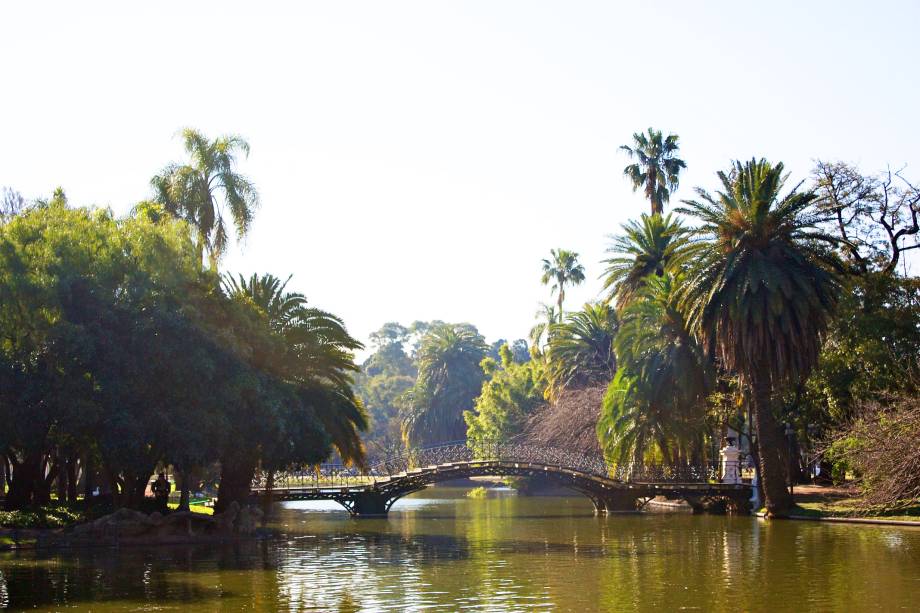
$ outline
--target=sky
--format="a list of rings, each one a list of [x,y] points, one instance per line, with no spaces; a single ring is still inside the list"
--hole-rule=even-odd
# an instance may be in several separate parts
[[[439,320],[474,323],[489,340],[526,337],[540,302],[554,299],[540,281],[542,260],[553,247],[577,251],[587,272],[585,285],[566,291],[568,309],[599,297],[605,247],[621,224],[649,209],[621,173],[628,161],[618,147],[649,126],[678,134],[687,166],[672,202],[691,197],[695,186],[715,188],[715,173],[735,159],[761,157],[784,162],[794,181],[805,178],[816,159],[849,161],[868,171],[907,165],[906,174],[920,180],[918,101],[920,97],[920,2],[534,2],[422,2],[155,2],[12,2],[1,4],[0,186],[10,186],[30,198],[46,196],[62,185],[72,204],[106,206],[123,215],[150,193],[149,178],[169,162],[184,160],[178,130],[192,126],[211,136],[239,133],[252,147],[240,168],[259,188],[262,203],[249,236],[220,263],[223,271],[293,275],[289,288],[304,292],[313,305],[332,311],[362,340],[386,321]]]

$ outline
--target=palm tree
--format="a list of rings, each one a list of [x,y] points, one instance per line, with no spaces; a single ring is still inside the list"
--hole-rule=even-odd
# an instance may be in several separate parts
[[[816,194],[794,190],[781,197],[785,179],[782,165],[754,159],[747,163],[736,162],[730,173],[717,173],[723,187],[713,195],[698,188],[699,200],[684,201],[684,212],[702,221],[697,234],[703,239],[683,298],[691,327],[728,370],[738,373],[749,390],[760,458],[760,470],[768,515],[786,516],[794,503],[785,485],[783,442],[771,401],[786,383],[802,381],[817,361],[823,335],[840,294],[839,272],[843,267],[828,246],[836,239],[817,230],[818,219],[812,209]]]
[[[558,292],[558,309],[557,316],[562,323],[563,311],[563,305],[566,285],[578,285],[584,281],[584,267],[578,263],[578,253],[561,249],[551,249],[551,258],[542,260],[543,274],[541,280],[542,284],[547,285],[553,281],[552,292]]]
[[[645,463],[650,452],[657,450],[666,463],[670,463],[668,440],[672,434],[667,414],[663,413],[660,406],[649,401],[654,391],[645,387],[645,382],[630,376],[625,369],[619,369],[608,387],[603,400],[597,424],[598,439],[606,459],[611,465],[620,466],[632,464],[634,468],[639,468]]]
[[[364,346],[350,335],[339,318],[327,312],[307,306],[307,299],[303,294],[286,291],[290,277],[284,281],[270,274],[258,275],[254,274],[248,280],[241,275],[236,279],[228,275],[223,277],[225,292],[232,298],[244,298],[251,301],[266,316],[268,324],[283,342],[286,351],[265,357],[272,363],[263,365],[287,382],[295,384],[318,405],[317,415],[341,458],[347,463],[363,464],[365,457],[359,433],[368,427],[368,419],[363,407],[354,394],[352,374],[359,370],[354,361],[352,352]]]
[[[539,321],[531,328],[529,334],[532,350],[538,353],[542,352],[545,345],[549,338],[552,325],[557,323],[556,309],[554,305],[550,305],[543,303],[534,317]]]
[[[608,456],[617,464],[630,460],[640,462],[651,443],[655,442],[666,464],[678,460],[673,451],[682,452],[684,457],[701,454],[700,444],[704,430],[706,400],[714,380],[712,366],[701,347],[691,333],[678,303],[677,289],[681,278],[666,274],[660,277],[651,276],[639,291],[634,301],[622,311],[620,326],[614,344],[618,367],[617,375],[608,389],[598,427],[599,439]]]
[[[582,310],[568,315],[563,323],[552,325],[547,356],[549,383],[548,393],[552,397],[557,397],[562,390],[570,386],[576,387],[609,382],[613,377],[616,370],[616,360],[612,344],[618,328],[618,321],[615,311],[608,303],[586,304]]]
[[[672,219],[671,213],[666,216],[642,214],[640,224],[633,220],[622,226],[622,234],[613,238],[613,242],[606,252],[612,256],[602,262],[607,265],[603,275],[604,281],[603,289],[608,291],[608,300],[614,300],[619,310],[628,305],[647,277],[654,275],[660,277],[667,272],[676,271],[684,264],[688,253],[688,231],[678,220]]]
[[[647,133],[633,133],[633,146],[624,145],[619,147],[637,162],[624,167],[624,173],[632,182],[634,192],[642,187],[651,204],[651,214],[663,214],[664,204],[669,201],[670,194],[678,188],[680,171],[686,167],[685,162],[677,157],[679,136],[670,133],[666,138],[662,138],[662,133],[649,128]]]
[[[236,171],[237,155],[241,153],[248,157],[250,145],[239,136],[229,135],[210,140],[196,130],[186,128],[182,132],[185,150],[191,156],[188,165],[171,164],[151,180],[155,198],[170,213],[189,222],[195,229],[199,252],[202,257],[207,252],[212,270],[216,269],[217,263],[229,244],[229,224],[231,219],[239,240],[247,234],[259,201],[257,190],[248,178]]]
[[[466,429],[463,413],[473,408],[474,399],[480,394],[484,377],[480,363],[487,354],[488,348],[483,338],[471,325],[438,324],[422,338],[418,353],[418,378],[415,386],[408,392],[403,416],[405,437],[411,446],[415,446],[447,442],[464,438]]]

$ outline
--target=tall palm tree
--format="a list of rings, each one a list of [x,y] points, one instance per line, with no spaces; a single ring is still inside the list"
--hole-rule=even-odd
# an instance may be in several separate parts
[[[670,194],[678,188],[680,171],[686,167],[686,163],[676,155],[679,149],[679,137],[675,134],[670,134],[664,139],[661,132],[648,127],[647,133],[638,132],[633,134],[633,146],[624,145],[620,147],[636,162],[625,167],[623,172],[632,182],[634,191],[642,188],[650,202],[652,214],[663,214],[664,204],[669,201]]]
[[[210,140],[196,130],[187,128],[182,131],[184,147],[190,158],[187,164],[171,164],[151,180],[155,198],[172,214],[189,222],[195,228],[199,252],[202,257],[207,253],[212,269],[216,269],[217,263],[228,247],[231,220],[239,240],[249,231],[255,210],[259,204],[258,192],[250,180],[235,169],[239,153],[248,156],[250,147],[245,140],[235,135],[223,136]]]
[[[667,272],[676,271],[684,264],[688,253],[688,230],[670,214],[666,216],[642,214],[640,224],[633,220],[622,226],[622,234],[615,236],[607,252],[612,256],[602,262],[608,266],[603,273],[604,284],[603,289],[608,291],[608,300],[614,300],[620,310],[628,305],[647,277],[654,275],[660,277]]]
[[[609,457],[617,463],[641,460],[650,443],[656,443],[665,462],[677,460],[673,451],[686,451],[684,458],[699,453],[704,428],[706,400],[714,380],[712,366],[701,347],[691,333],[678,302],[677,289],[681,278],[666,274],[660,277],[651,276],[639,291],[634,301],[622,311],[620,326],[614,343],[618,367],[617,376],[608,389],[598,427],[599,440]]]
[[[474,400],[481,392],[484,374],[480,364],[489,349],[483,338],[471,325],[440,324],[431,329],[422,339],[418,352],[418,378],[415,386],[409,391],[403,417],[405,438],[411,446],[448,442],[464,438],[467,429],[462,413],[473,408]]]
[[[350,336],[339,318],[327,312],[307,306],[307,298],[302,294],[285,290],[291,277],[284,281],[270,274],[258,275],[253,274],[250,278],[223,276],[224,289],[228,296],[250,300],[264,313],[271,328],[283,342],[285,350],[278,355],[265,356],[272,363],[263,365],[287,382],[297,385],[317,406],[316,415],[329,435],[336,450],[345,462],[361,464],[364,460],[364,452],[359,433],[367,428],[368,420],[363,407],[354,394],[352,374],[358,371],[352,352],[363,347],[361,343]]]
[[[542,261],[543,274],[541,280],[542,284],[547,285],[553,283],[551,290],[558,293],[557,305],[559,322],[562,322],[563,312],[563,306],[566,285],[577,285],[583,282],[585,278],[583,266],[578,263],[578,253],[561,249],[551,249],[551,257]]]
[[[607,383],[612,379],[616,370],[616,360],[612,344],[619,325],[616,313],[608,303],[587,303],[582,310],[568,315],[564,322],[552,326],[547,355],[549,382],[548,395],[556,398],[560,392],[567,387]]]
[[[816,194],[794,190],[781,196],[786,178],[782,165],[754,159],[746,163],[736,162],[730,173],[717,173],[723,187],[713,195],[699,188],[699,200],[684,201],[684,212],[701,220],[698,235],[702,240],[684,298],[690,324],[727,369],[739,374],[749,390],[757,437],[762,481],[768,514],[775,516],[787,515],[794,502],[785,485],[783,440],[771,405],[775,395],[788,383],[802,380],[816,363],[824,334],[840,293],[839,273],[843,268],[829,246],[836,239],[817,230],[818,219],[812,209]]]

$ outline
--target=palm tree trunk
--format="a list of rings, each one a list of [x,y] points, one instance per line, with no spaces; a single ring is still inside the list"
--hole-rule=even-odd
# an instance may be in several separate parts
[[[787,517],[794,506],[793,499],[786,486],[784,445],[778,424],[772,412],[771,399],[771,385],[761,373],[767,372],[767,368],[759,368],[751,382],[753,416],[756,430],[761,482],[768,517]]]
[[[564,291],[562,281],[559,284],[558,308],[559,314],[558,312],[559,323],[561,324],[563,321],[563,311]]]
[[[649,167],[648,172],[648,179],[646,191],[651,204],[651,211],[653,216],[657,214],[662,216],[663,212],[663,203],[660,202],[658,198],[657,181],[657,170],[653,167]]]

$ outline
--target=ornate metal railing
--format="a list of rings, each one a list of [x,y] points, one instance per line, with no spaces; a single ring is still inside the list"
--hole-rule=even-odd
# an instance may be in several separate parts
[[[608,464],[602,456],[564,449],[538,446],[521,442],[512,442],[478,445],[459,441],[390,455],[363,469],[336,464],[324,464],[299,470],[289,470],[272,475],[271,489],[312,487],[317,488],[355,487],[372,484],[381,479],[416,469],[445,464],[476,461],[493,461],[553,466],[625,482],[643,483],[693,483],[717,481],[721,475],[719,463],[664,465]],[[260,472],[254,479],[253,488],[263,489],[268,486],[268,475]]]

